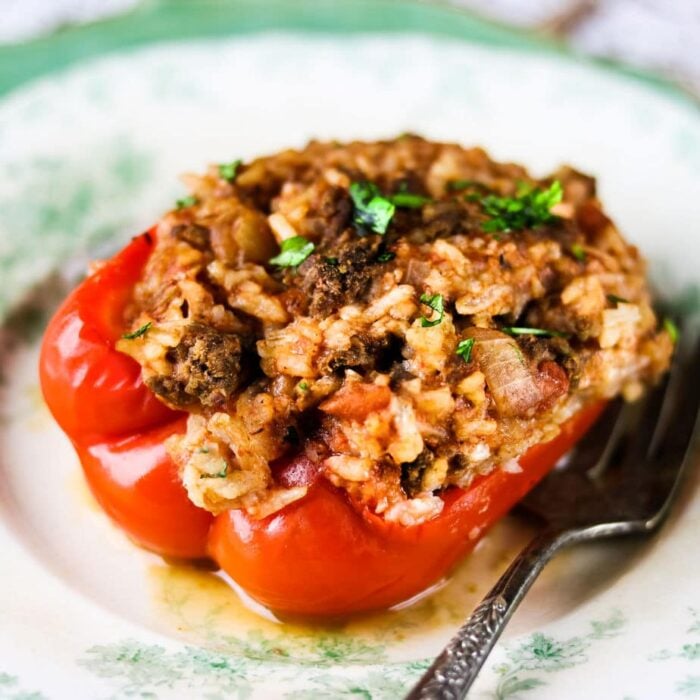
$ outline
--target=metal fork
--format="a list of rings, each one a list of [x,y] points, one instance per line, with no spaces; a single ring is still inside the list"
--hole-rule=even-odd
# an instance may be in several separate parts
[[[694,460],[694,445],[699,431],[698,408],[700,401],[700,344],[695,333],[686,327],[677,346],[671,371],[665,381],[636,403],[624,404],[619,401],[610,405],[590,432],[574,449],[562,467],[556,468],[521,502],[521,507],[543,523],[543,528],[518,556],[408,695],[405,700],[459,700],[464,698],[505,626],[545,565],[563,547],[594,539],[625,535],[647,535],[655,531],[668,515],[682,477]]]

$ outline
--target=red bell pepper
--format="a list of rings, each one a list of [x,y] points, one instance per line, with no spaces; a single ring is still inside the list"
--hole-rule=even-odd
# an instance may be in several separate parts
[[[598,403],[572,418],[553,441],[536,446],[520,459],[521,472],[494,470],[465,489],[449,488],[443,495],[444,509],[436,519],[411,528],[388,522],[360,507],[344,492],[331,485],[307,459],[299,456],[276,468],[276,478],[287,485],[309,484],[306,497],[259,521],[233,509],[215,517],[191,503],[163,443],[168,436],[185,430],[185,415],[163,405],[143,383],[139,364],[114,348],[124,329],[124,311],[154,244],[151,232],[141,235],[78,286],[61,305],[49,325],[44,338],[40,362],[41,387],[52,414],[75,445],[89,484],[104,509],[137,543],[163,555],[186,558],[211,557],[254,598],[275,611],[316,616],[339,615],[388,607],[416,595],[443,577],[473,547],[481,536],[540,480],[590,426],[603,408]]]

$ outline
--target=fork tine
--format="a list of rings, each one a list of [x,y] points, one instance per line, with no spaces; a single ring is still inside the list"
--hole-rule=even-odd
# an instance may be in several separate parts
[[[619,427],[623,405],[620,401],[615,401],[608,404],[601,415],[581,440],[574,446],[569,454],[571,455],[567,463],[567,467],[581,471],[586,472],[602,458],[605,446]]]
[[[637,412],[633,406],[619,400],[614,403],[615,411],[614,422],[608,426],[608,435],[604,442],[601,440],[598,451],[598,455],[593,459],[591,453],[582,455],[582,464],[588,477],[595,480],[603,474],[618,453],[622,444],[626,440],[635,424]],[[608,417],[605,413],[599,422],[603,422]],[[597,435],[591,435],[595,439],[600,439]],[[587,457],[589,461],[584,461]]]
[[[700,373],[697,368],[700,363],[700,337],[689,329],[681,337],[676,352],[676,358],[669,382],[669,387],[662,411],[648,450],[648,457],[655,462],[669,453],[685,450],[694,428],[700,404]]]
[[[656,528],[668,515],[675,496],[679,493],[683,479],[695,461],[700,431],[700,375],[695,369],[700,358],[700,339],[696,335],[694,339],[689,338],[683,346],[677,349],[678,357],[679,373],[682,379],[668,411],[667,426],[660,439],[653,442],[655,459],[649,459],[650,469],[646,474],[653,474],[654,489],[649,493],[649,504],[653,513],[645,522],[645,530],[650,531]]]
[[[700,347],[693,348],[696,336],[687,329],[682,336],[675,354],[671,376],[635,403],[626,403],[619,399],[610,404],[597,423],[573,450],[569,459],[549,475],[519,503],[519,509],[545,522],[571,519],[571,512],[583,513],[587,507],[598,518],[637,518],[631,514],[658,509],[666,499],[676,479],[691,435],[700,397],[700,374],[691,371],[700,360]],[[647,455],[652,449],[660,458],[654,459]]]
[[[686,415],[682,407],[687,405],[687,410],[693,417],[697,409],[691,401],[686,401],[693,393],[687,382],[692,374],[692,363],[697,360],[697,350],[693,352],[694,334],[689,331],[682,335],[675,352],[670,372],[656,387],[651,388],[641,400],[626,405],[622,410],[624,419],[619,422],[600,460],[588,473],[591,478],[600,478],[612,464],[621,469],[638,471],[641,465],[646,464],[652,466],[670,431],[676,433],[680,448],[687,442],[692,425],[688,425],[685,430],[677,432],[679,414]]]
[[[669,390],[671,383],[669,378],[664,378],[658,385],[648,390],[643,398],[628,405],[628,411],[631,417],[626,427],[626,432],[617,450],[611,457],[610,463],[623,469],[631,467],[635,469],[646,460],[660,416],[664,413],[664,406],[672,406],[673,395]]]
[[[565,493],[578,493],[589,484],[588,472],[592,464],[605,466],[608,460],[606,453],[611,442],[616,443],[618,438],[623,432],[621,424],[626,421],[625,412],[628,407],[618,400],[609,404],[593,426],[573,448],[567,455],[566,461],[559,465],[519,502],[518,510],[525,514],[546,522],[551,518],[553,505],[561,502],[562,483],[567,483],[563,489]]]

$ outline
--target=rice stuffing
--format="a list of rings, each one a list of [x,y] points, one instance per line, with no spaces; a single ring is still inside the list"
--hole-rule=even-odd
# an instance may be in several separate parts
[[[158,223],[155,246],[128,311],[129,334],[117,346],[140,363],[145,383],[166,405],[189,412],[186,434],[170,438],[167,446],[193,503],[214,513],[235,507],[262,518],[305,496],[307,488],[278,485],[271,464],[305,452],[321,470],[325,478],[380,517],[408,526],[434,519],[442,510],[441,492],[499,468],[517,474],[519,457],[535,444],[555,437],[562,422],[590,403],[621,394],[633,400],[668,368],[674,342],[652,311],[644,261],[635,247],[626,243],[596,197],[595,180],[565,166],[545,179],[535,179],[519,165],[493,162],[482,149],[432,142],[411,135],[377,143],[315,143],[240,165],[234,175],[214,165],[204,175],[186,177],[193,194],[188,204],[166,214]]]

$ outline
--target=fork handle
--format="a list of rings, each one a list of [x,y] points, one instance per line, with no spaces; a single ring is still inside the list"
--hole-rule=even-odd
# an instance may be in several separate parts
[[[465,697],[489,654],[515,610],[545,565],[560,548],[570,540],[566,533],[559,531],[544,531],[533,539],[522,551],[486,596],[407,696],[405,700],[460,700]]]

